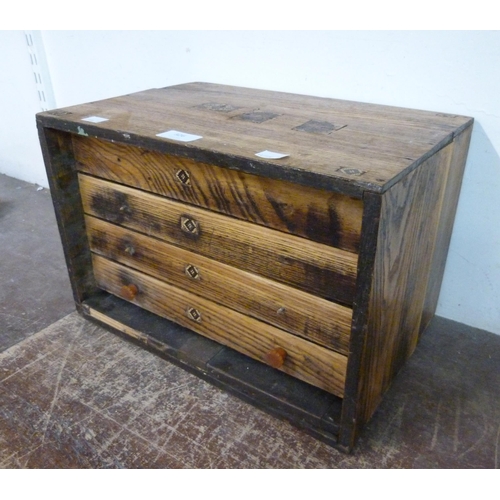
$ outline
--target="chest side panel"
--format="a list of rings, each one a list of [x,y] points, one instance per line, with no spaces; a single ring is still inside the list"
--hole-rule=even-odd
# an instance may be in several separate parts
[[[367,422],[393,378],[416,347],[420,332],[423,311],[429,285],[432,259],[435,249],[441,212],[445,203],[444,196],[454,146],[448,145],[383,195],[370,299],[368,307],[368,315],[359,376],[358,397],[359,420]]]

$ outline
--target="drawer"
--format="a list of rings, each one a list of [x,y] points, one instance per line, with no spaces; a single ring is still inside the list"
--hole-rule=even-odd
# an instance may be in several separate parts
[[[89,214],[157,238],[232,266],[281,282],[310,293],[344,304],[352,304],[355,288],[357,261],[357,255],[342,250],[222,215],[128,187],[80,174],[79,179],[84,211]]]
[[[91,250],[96,253],[198,295],[208,297],[213,301],[335,350],[344,354],[348,353],[352,314],[352,309],[242,270],[224,264],[147,236],[90,216],[85,216],[85,222]]]
[[[99,286],[105,290],[135,303],[143,308],[174,321],[222,344],[233,348],[255,359],[265,362],[286,373],[315,386],[341,397],[344,391],[347,357],[292,335],[272,326],[249,317],[191,293],[168,284],[99,256],[93,255],[94,274]]]
[[[75,158],[80,171],[133,187],[222,213],[349,251],[358,252],[363,207],[361,200],[323,190],[249,174],[194,161],[189,159],[147,150],[127,145],[75,135],[73,139]]]

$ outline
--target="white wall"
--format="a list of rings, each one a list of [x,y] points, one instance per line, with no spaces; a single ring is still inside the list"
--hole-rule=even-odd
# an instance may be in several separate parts
[[[43,39],[57,106],[65,106],[151,88],[192,81],[206,81],[432,110],[473,116],[476,120],[438,311],[439,315],[500,334],[500,109],[500,32],[459,32],[376,32],[316,31],[307,32],[271,31],[261,32],[181,31],[85,32],[43,31]],[[33,141],[25,134],[34,123],[28,112],[32,98],[26,69],[20,61],[23,57],[19,49],[7,55],[1,42],[0,61],[10,68],[9,78],[0,76],[0,91],[13,84],[18,95],[22,91],[25,102],[8,105],[8,118],[23,125],[17,140],[0,157],[0,171],[35,182],[43,169]],[[0,33],[0,42],[11,41],[19,35]],[[25,160],[30,158],[34,164],[29,166]],[[5,170],[11,164],[18,167]]]
[[[38,136],[35,122],[35,114],[41,110],[35,81],[24,33],[20,31],[0,31],[0,172],[16,178],[46,186],[48,185],[38,140]]]

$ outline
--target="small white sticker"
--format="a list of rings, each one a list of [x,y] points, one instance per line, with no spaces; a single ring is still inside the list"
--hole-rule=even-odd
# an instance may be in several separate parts
[[[168,139],[170,139],[182,142],[191,142],[202,138],[202,136],[195,135],[182,132],[175,130],[170,130],[162,133],[156,134],[156,136]]]
[[[255,154],[257,156],[262,158],[271,159],[280,159],[289,156],[289,154],[283,153],[274,152],[266,150]]]
[[[88,116],[90,117],[83,118],[80,120],[94,123],[98,123],[102,122],[107,121],[110,119],[96,116]]]

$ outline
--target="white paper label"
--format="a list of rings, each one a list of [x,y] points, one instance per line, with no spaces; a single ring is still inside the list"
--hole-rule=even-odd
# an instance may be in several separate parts
[[[170,130],[155,135],[164,138],[178,141],[183,142],[191,142],[202,138],[202,136],[191,134],[186,133],[175,130]]]
[[[262,158],[271,159],[280,159],[289,156],[289,154],[276,152],[266,150],[255,154],[257,156]]]
[[[88,116],[90,117],[83,118],[80,120],[94,123],[98,123],[102,122],[107,121],[110,119],[96,116]]]

